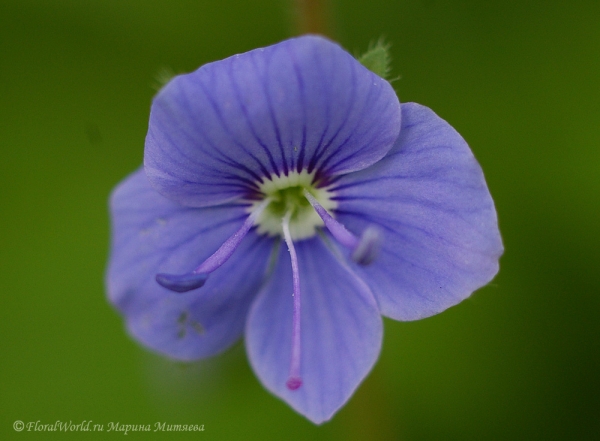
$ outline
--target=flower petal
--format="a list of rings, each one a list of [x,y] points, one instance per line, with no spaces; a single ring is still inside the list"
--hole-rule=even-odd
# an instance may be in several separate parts
[[[480,287],[488,283],[498,271],[498,260],[503,251],[494,204],[486,185],[482,171],[465,141],[451,126],[426,107],[412,103],[402,105],[402,127],[400,135],[393,148],[385,158],[368,169],[344,176],[336,182],[339,206],[336,212],[339,220],[354,232],[363,231],[369,224],[377,224],[383,230],[384,238],[380,256],[371,266],[355,269],[373,290],[384,315],[400,320],[413,320],[430,316],[458,303]]]
[[[272,247],[272,240],[258,237],[251,231],[226,263],[211,274],[203,287],[185,294],[177,294],[160,286],[155,280],[156,273],[169,273],[178,274],[190,272],[215,251],[243,222],[247,215],[243,206],[222,206],[210,208],[185,208],[161,196],[150,186],[143,170],[138,170],[118,186],[111,197],[111,209],[113,221],[112,252],[106,279],[110,301],[126,316],[130,333],[148,347],[176,358],[187,360],[209,356],[226,348],[241,336],[248,308],[263,281],[266,266]]]
[[[282,248],[272,277],[256,299],[250,311],[246,332],[246,345],[252,367],[267,389],[287,402],[297,411],[316,423],[328,420],[348,399],[373,366],[379,354],[382,337],[382,320],[375,301],[368,287],[347,267],[338,261],[325,246],[319,237],[296,243],[299,265],[302,310],[301,315],[301,387],[293,391],[286,388],[289,373],[292,339],[293,300],[292,295],[292,274],[289,254]]]
[[[287,174],[290,170],[316,169],[328,176],[365,168],[383,157],[393,145],[400,127],[400,104],[389,83],[366,69],[338,45],[320,37],[305,36],[205,65],[191,74],[178,76],[162,89],[153,101],[146,144],[144,164],[150,181],[163,195],[189,206],[207,206],[226,202],[243,196],[255,189],[261,178],[277,174]]]

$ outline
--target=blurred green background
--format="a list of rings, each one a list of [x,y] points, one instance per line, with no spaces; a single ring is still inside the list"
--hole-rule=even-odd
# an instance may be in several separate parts
[[[333,36],[353,53],[365,50],[370,42],[383,34],[393,46],[395,86],[402,101],[415,101],[433,108],[467,139],[484,170],[497,207],[506,250],[497,279],[466,301],[440,315],[417,322],[400,323],[386,320],[384,346],[378,364],[348,404],[329,423],[316,427],[262,388],[249,367],[241,343],[218,358],[192,365],[176,364],[145,351],[125,334],[122,319],[105,300],[103,278],[108,248],[107,197],[113,186],[141,163],[154,77],[164,66],[185,73],[204,63],[285,39],[293,34],[291,2],[282,0],[0,0],[0,392],[0,439],[59,438],[66,434],[14,432],[14,420],[142,424],[205,424],[205,432],[170,436],[208,439],[465,440],[600,439],[600,5],[599,1],[339,0],[332,5]],[[155,437],[147,433],[129,433],[128,438]],[[77,439],[99,438],[90,433],[74,435]]]

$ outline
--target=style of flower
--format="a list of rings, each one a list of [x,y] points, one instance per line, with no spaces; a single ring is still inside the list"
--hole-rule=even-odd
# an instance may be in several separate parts
[[[194,360],[221,353],[243,335],[251,366],[265,387],[315,423],[326,421],[346,402],[376,362],[382,342],[382,315],[398,320],[416,320],[436,314],[460,302],[495,276],[502,249],[495,209],[479,165],[461,135],[429,109],[415,103],[401,104],[389,83],[367,69],[336,44],[317,36],[305,36],[208,64],[189,74],[173,78],[153,100],[142,168],[121,182],[111,195],[112,248],[107,275],[108,297],[125,318],[130,335],[147,347],[178,360]]]

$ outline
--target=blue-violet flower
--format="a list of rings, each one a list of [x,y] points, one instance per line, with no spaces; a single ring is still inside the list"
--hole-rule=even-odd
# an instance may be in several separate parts
[[[304,36],[205,65],[192,73],[175,77],[154,97],[145,145],[144,166],[120,183],[111,195],[112,249],[107,274],[108,297],[125,318],[130,335],[149,348],[179,360],[194,360],[220,353],[244,335],[250,364],[265,387],[315,423],[326,421],[345,403],[376,362],[382,342],[382,315],[398,320],[415,320],[430,316],[460,302],[494,277],[503,250],[494,206],[480,168],[462,136],[428,108],[414,103],[400,104],[391,84],[367,69],[336,44],[317,36]]]

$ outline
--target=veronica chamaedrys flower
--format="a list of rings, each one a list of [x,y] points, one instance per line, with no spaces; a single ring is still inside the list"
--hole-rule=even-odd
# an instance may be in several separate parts
[[[460,302],[495,276],[502,247],[494,206],[479,166],[461,135],[428,108],[412,103],[401,105],[389,83],[368,70],[336,44],[320,37],[305,36],[208,64],[189,74],[173,78],[153,100],[145,147],[144,166],[119,184],[111,196],[112,250],[107,275],[108,297],[125,317],[130,334],[147,347],[179,360],[194,360],[220,353],[244,335],[250,364],[265,387],[315,423],[326,421],[345,403],[376,362],[382,343],[382,315],[398,320],[413,320],[430,316]]]

